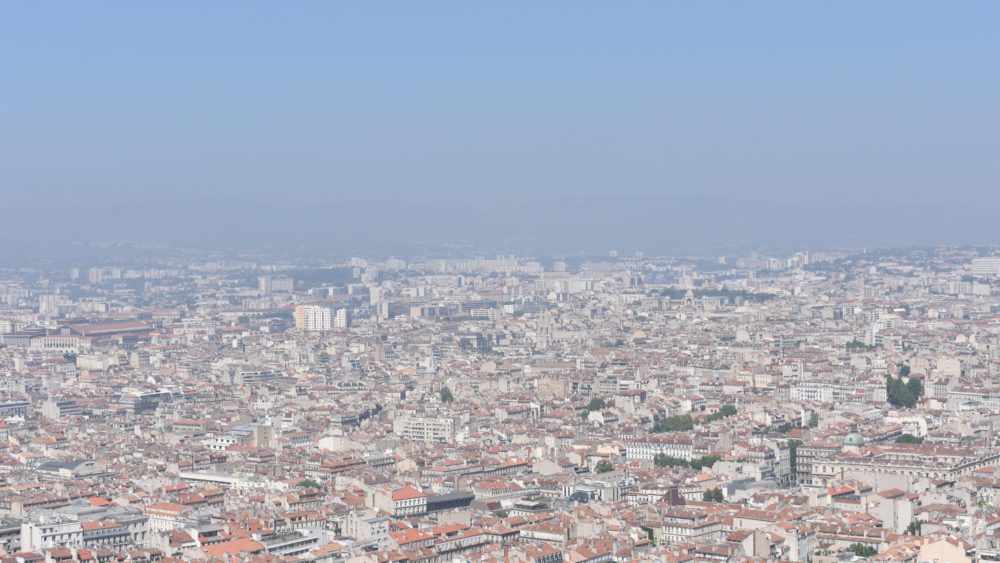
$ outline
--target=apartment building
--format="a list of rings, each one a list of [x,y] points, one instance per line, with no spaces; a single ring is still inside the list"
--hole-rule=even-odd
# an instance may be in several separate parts
[[[456,422],[454,418],[447,417],[427,416],[404,414],[396,417],[393,422],[393,433],[399,437],[413,441],[429,443],[453,443],[455,439]]]

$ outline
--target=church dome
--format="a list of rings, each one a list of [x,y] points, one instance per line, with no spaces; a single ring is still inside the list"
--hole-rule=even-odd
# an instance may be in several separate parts
[[[851,432],[844,437],[843,441],[843,445],[848,446],[854,446],[859,447],[865,445],[865,440],[859,433],[855,432]]]

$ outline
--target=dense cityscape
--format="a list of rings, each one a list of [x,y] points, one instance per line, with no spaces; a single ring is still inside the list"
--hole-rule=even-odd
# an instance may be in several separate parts
[[[816,2],[593,1],[104,0],[97,2],[0,1],[0,312],[0,563],[1000,563],[1000,5],[999,0],[900,0]]]
[[[115,258],[89,264],[8,267],[0,272],[0,560],[15,562],[203,561],[408,563],[433,562],[844,561],[959,562],[1000,559],[1000,459],[995,426],[1000,422],[1000,253],[996,248],[966,247],[748,254],[743,256],[655,257],[632,251],[536,259],[521,256],[320,260],[121,246]]]

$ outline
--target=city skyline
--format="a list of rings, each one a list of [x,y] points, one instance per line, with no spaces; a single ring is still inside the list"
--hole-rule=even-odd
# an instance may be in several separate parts
[[[73,266],[0,267],[0,555],[13,561],[180,561],[336,563],[449,562],[525,563],[847,561],[859,556],[919,563],[988,561],[1000,554],[1000,542],[990,530],[1000,512],[1000,450],[994,429],[999,408],[1000,249],[947,247],[851,253],[841,251],[751,252],[701,259],[619,252],[545,261],[517,255],[410,259],[355,256],[318,266],[313,258],[123,245],[99,263],[79,254]]]

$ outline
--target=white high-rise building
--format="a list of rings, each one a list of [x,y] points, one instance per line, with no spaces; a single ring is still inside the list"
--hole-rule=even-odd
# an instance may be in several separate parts
[[[333,311],[327,307],[311,305],[301,305],[296,307],[294,315],[296,328],[300,330],[309,331],[330,331],[333,327]]]
[[[333,322],[333,327],[338,330],[344,330],[350,327],[350,311],[346,308],[341,308],[336,311]]]
[[[981,257],[979,258],[975,258],[971,261],[970,268],[972,274],[983,276],[995,276],[1000,275],[1000,257]]]
[[[267,295],[274,293],[283,292],[290,293],[294,291],[294,279],[284,276],[270,276],[266,275],[258,277],[258,285],[260,293]]]

